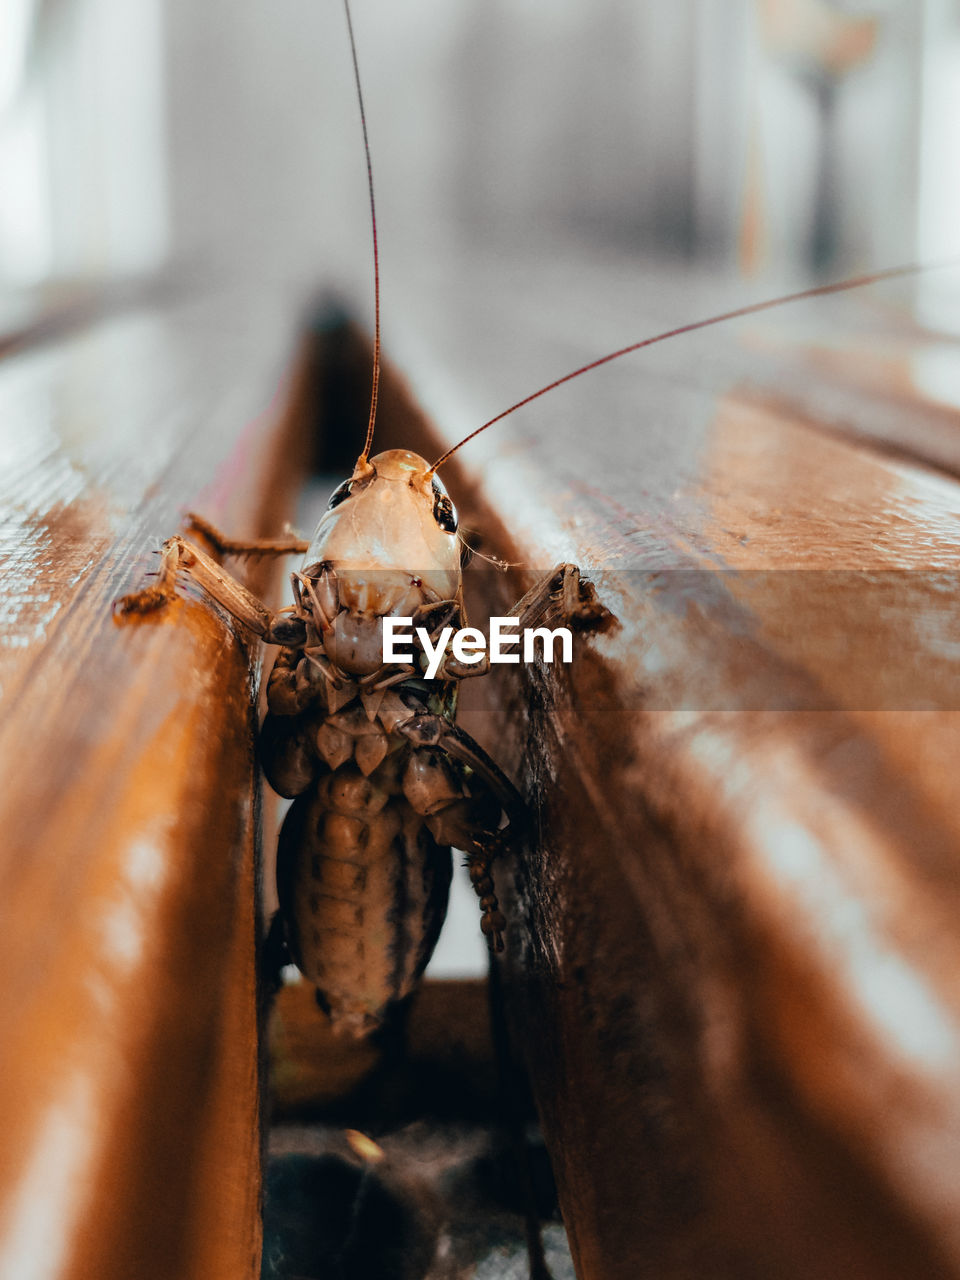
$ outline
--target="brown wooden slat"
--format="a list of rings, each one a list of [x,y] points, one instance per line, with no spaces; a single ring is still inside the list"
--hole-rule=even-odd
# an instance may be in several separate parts
[[[794,394],[810,368],[803,353],[765,358],[754,327],[736,359],[724,354],[746,329],[706,334],[670,355],[614,366],[550,397],[464,450],[446,481],[470,520],[501,526],[495,549],[528,569],[509,585],[486,578],[485,599],[502,610],[537,570],[567,558],[595,571],[602,597],[620,619],[620,632],[580,644],[575,667],[517,684],[511,669],[472,691],[483,703],[471,725],[505,767],[524,779],[540,838],[513,875],[509,964],[517,1030],[531,1067],[581,1277],[960,1276],[960,955],[955,784],[960,756],[955,607],[960,486],[913,461],[916,424],[936,421],[943,449],[952,448],[956,423],[905,383],[902,435],[876,450],[857,441],[867,430],[816,413],[820,387]],[[451,440],[597,349],[560,343],[548,361],[528,282],[486,261],[468,308],[438,287],[433,318],[417,314],[405,349],[422,400]],[[863,347],[864,326],[847,324],[838,335],[837,363]],[[852,376],[843,393],[868,425],[874,400]],[[906,354],[933,340],[901,314],[899,343]],[[831,300],[808,305],[807,324],[830,330]],[[642,335],[619,308],[619,343]],[[790,387],[777,397],[777,369],[794,360]],[[524,334],[538,367],[518,376]],[[510,341],[489,323],[495,311],[510,317]]]
[[[689,394],[690,402],[732,392],[763,402],[769,395],[821,431],[855,438],[870,446],[956,473],[960,468],[960,446],[954,424],[960,396],[952,376],[953,333],[933,322],[924,327],[913,319],[918,296],[936,293],[936,314],[950,318],[950,299],[960,271],[946,268],[826,298],[806,301],[673,340],[613,364],[556,393],[541,405],[544,436],[544,446],[566,416],[590,423],[600,461],[611,458],[611,445],[634,440],[624,479],[640,484],[657,442],[658,397]],[[548,242],[536,252],[491,254],[478,245],[449,259],[413,260],[392,288],[404,301],[404,322],[388,332],[393,359],[424,376],[416,389],[445,431],[469,430],[511,403],[581,363],[653,334],[803,287],[812,282],[797,278],[752,280],[600,253],[585,243]],[[623,387],[622,423],[607,420]],[[643,402],[630,404],[638,377],[641,381]]]
[[[0,761],[6,784],[0,797],[3,1001],[0,1007],[0,1272],[10,1275],[80,1277],[254,1277],[259,1265],[259,1095],[254,964],[256,793],[252,754],[259,657],[207,604],[189,597],[154,619],[120,625],[111,618],[111,600],[140,581],[152,558],[143,553],[178,526],[184,508],[194,507],[243,535],[275,530],[289,513],[292,484],[301,461],[278,385],[290,341],[289,324],[261,295],[256,310],[242,309],[236,299],[136,312],[0,362],[0,419],[3,603],[0,625]]]
[[[510,968],[519,1035],[530,1060],[581,1276],[958,1275],[957,1205],[956,722],[952,647],[957,490],[953,480],[854,443],[792,397],[770,401],[771,370],[759,353],[710,366],[710,345],[693,344],[698,377],[617,365],[465,450],[447,479],[471,522],[485,521],[509,557],[543,569],[566,557],[592,568],[622,630],[580,645],[576,667],[528,685],[478,681],[473,728],[529,788],[541,837],[514,873]],[[6,523],[0,754],[10,784],[3,795],[4,1005],[0,1019],[2,1259],[38,1258],[52,1275],[241,1275],[255,1272],[257,1147],[249,654],[207,606],[188,598],[155,623],[115,626],[107,606],[140,572],[130,564],[146,538],[174,528],[179,505],[194,506],[238,534],[274,532],[283,516],[298,452],[285,447],[294,422],[267,411],[286,331],[263,297],[252,316],[234,304],[131,316],[0,365]],[[496,313],[541,334],[523,280],[490,265],[483,293],[436,300],[437,325],[409,320],[417,390],[452,438],[590,352],[554,340],[553,367],[498,373]],[[387,381],[381,444],[427,448],[428,426],[396,381]],[[480,578],[480,595],[511,603],[523,583]]]
[[[387,1113],[391,1109],[381,1100],[371,1102],[371,1080],[380,1071],[379,1087],[392,1106],[391,1121],[396,1112],[435,1115],[442,1110],[496,1117],[497,1071],[489,1023],[489,1003],[485,980],[477,979],[425,980],[412,1002],[404,1029],[404,1053],[401,1061],[396,1054],[386,1064],[383,1041],[356,1041],[334,1034],[327,1018],[318,1010],[312,986],[304,981],[285,986],[278,994],[270,1015],[271,1115],[274,1120],[319,1113],[334,1114],[352,1101],[357,1114],[356,1096],[362,1087],[368,1089],[363,1114]]]

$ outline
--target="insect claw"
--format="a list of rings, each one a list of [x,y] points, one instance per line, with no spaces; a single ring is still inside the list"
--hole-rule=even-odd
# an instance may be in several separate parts
[[[167,594],[159,586],[153,586],[140,591],[126,594],[113,601],[111,607],[112,614],[118,622],[129,619],[135,615],[142,615],[150,613],[169,602]]]

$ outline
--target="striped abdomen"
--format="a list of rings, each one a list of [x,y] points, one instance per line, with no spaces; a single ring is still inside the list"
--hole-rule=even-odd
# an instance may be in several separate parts
[[[380,1023],[387,1006],[409,994],[430,958],[445,914],[451,873],[450,848],[439,846],[403,794],[400,780],[407,749],[401,746],[366,778],[352,760],[316,781],[296,799],[284,823],[279,841],[277,879],[288,942],[299,969],[315,984],[335,1026],[361,1036]]]

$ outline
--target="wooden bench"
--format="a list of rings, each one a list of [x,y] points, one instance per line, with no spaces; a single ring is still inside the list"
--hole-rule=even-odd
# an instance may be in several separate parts
[[[466,524],[483,528],[484,548],[524,567],[474,575],[475,611],[510,604],[536,571],[572,559],[592,574],[620,629],[580,641],[572,668],[504,668],[470,691],[469,726],[526,788],[535,822],[527,854],[500,877],[511,919],[505,974],[516,1036],[531,1073],[581,1277],[960,1276],[958,1026],[956,536],[960,498],[955,405],[925,397],[911,370],[948,340],[910,321],[904,284],[702,334],[581,380],[478,439],[444,473]],[[218,300],[131,310],[0,363],[6,556],[0,656],[5,908],[1,1060],[3,1263],[42,1254],[48,1275],[231,1277],[257,1273],[259,1132],[255,970],[257,808],[252,747],[260,656],[207,603],[190,596],[158,620],[118,626],[109,603],[143,572],[143,550],[194,508],[241,536],[277,531],[311,462],[319,400],[342,407],[322,427],[339,466],[356,452],[353,409],[367,391],[364,349],[339,327],[314,337],[293,363],[290,319],[265,301],[248,310]],[[470,309],[438,278],[431,316],[412,315],[391,349],[412,383],[386,378],[378,447],[436,448],[601,349],[713,309],[713,287],[690,286],[638,313],[635,292],[602,266],[612,321],[584,338],[547,288],[533,298],[509,263],[482,262]],[[511,344],[492,324],[499,310],[530,335],[539,368],[510,367]]]
[[[909,320],[909,286],[813,303],[683,340],[585,379],[523,412],[497,442],[489,434],[460,456],[504,557],[537,567],[572,558],[591,571],[621,630],[579,646],[575,667],[516,679],[489,709],[489,738],[524,781],[537,817],[537,848],[518,870],[510,960],[517,1025],[532,1073],[579,1273],[585,1277],[690,1276],[924,1276],[960,1274],[960,1058],[960,948],[958,944],[958,541],[960,437],[955,386],[924,395],[926,362],[957,347]],[[465,400],[482,379],[438,330],[438,350],[462,375]],[[496,386],[489,412],[515,398],[513,386]],[[543,383],[570,362],[568,356],[544,363]],[[484,400],[497,372],[482,372]],[[620,328],[621,343],[646,325]]]
[[[297,457],[284,373],[293,349],[289,320],[222,301],[132,308],[41,345],[29,345],[0,363],[4,552],[0,660],[4,930],[0,1063],[2,1121],[0,1271],[8,1275],[237,1277],[256,1274],[259,1254],[259,1093],[255,964],[259,808],[253,750],[260,657],[207,603],[190,597],[144,624],[117,625],[110,602],[151,568],[149,549],[194,506],[252,535],[289,517]]]

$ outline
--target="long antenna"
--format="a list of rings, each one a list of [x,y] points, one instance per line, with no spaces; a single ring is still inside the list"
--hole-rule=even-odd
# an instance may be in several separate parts
[[[373,246],[375,301],[375,333],[371,401],[365,442],[359,461],[364,462],[368,459],[374,433],[379,389],[381,340],[380,333],[380,284],[378,242],[372,166],[364,102],[349,0],[344,0],[344,5],[360,113],[367,170]]]
[[[959,265],[960,258],[934,263],[901,265],[870,274],[816,287],[751,304],[663,332],[624,347],[588,363],[557,379],[515,403],[473,431],[439,458],[429,470],[434,473],[458,450],[488,428],[534,400],[560,386],[592,370],[628,354],[683,334],[801,300],[850,290],[893,278]]]

